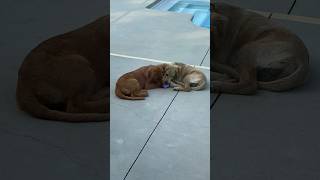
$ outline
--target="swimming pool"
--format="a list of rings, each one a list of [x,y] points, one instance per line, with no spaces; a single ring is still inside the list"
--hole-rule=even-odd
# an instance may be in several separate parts
[[[210,28],[210,10],[209,1],[207,0],[196,0],[198,1],[190,0],[158,0],[153,3],[146,8],[148,8],[166,11],[170,11],[180,13],[185,13],[192,14],[193,16],[191,20],[194,24],[199,26],[201,27]]]

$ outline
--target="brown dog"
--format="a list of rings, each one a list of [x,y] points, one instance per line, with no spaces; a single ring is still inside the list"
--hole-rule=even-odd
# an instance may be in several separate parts
[[[76,30],[49,39],[43,42],[29,53],[21,66],[18,76],[16,96],[17,102],[21,109],[36,117],[44,119],[74,122],[97,121],[104,121],[109,120],[108,95],[109,78],[108,74],[109,64],[109,45],[108,41],[109,37],[109,16],[104,16],[89,24]]]
[[[211,79],[211,85],[214,90],[222,93],[243,94],[255,94],[258,88],[270,91],[286,91],[304,84],[309,74],[309,56],[308,51],[303,42],[299,37],[287,29],[272,20],[255,13],[237,7],[222,3],[216,3],[210,8],[214,11],[211,14],[212,26],[211,31],[213,39],[213,71]]]
[[[144,100],[147,95],[148,97],[148,94],[147,89],[161,88],[163,83],[162,81],[164,65],[160,64],[161,65],[153,65],[145,66],[131,72],[125,74],[119,78],[116,84],[115,94],[120,98],[130,100]]]

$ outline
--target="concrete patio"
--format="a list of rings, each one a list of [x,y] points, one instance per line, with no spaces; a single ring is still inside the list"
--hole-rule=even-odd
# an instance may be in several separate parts
[[[132,101],[122,100],[115,96],[114,91],[116,80],[125,73],[146,65],[157,64],[157,60],[168,62],[181,62],[194,65],[203,66],[202,70],[209,79],[209,41],[210,37],[209,30],[196,26],[190,21],[191,15],[148,9],[144,8],[155,0],[142,1],[138,0],[134,1],[130,0],[119,1],[111,0],[111,22],[110,63],[111,67],[110,102],[111,117],[110,130],[110,180],[145,180],[149,179],[156,180],[170,179],[179,180],[208,180],[210,173],[210,107],[210,98],[209,87],[203,91],[191,92],[177,92],[170,89],[157,89],[149,91],[149,97],[143,101]]]
[[[320,104],[320,72],[318,68],[320,67],[320,51],[319,53],[320,39],[319,35],[320,29],[320,13],[318,9],[320,2],[315,0],[297,0],[293,7],[293,0],[264,0],[260,1],[244,0],[226,0],[223,2],[228,2],[242,7],[265,12],[267,16],[271,15],[271,18],[282,23],[291,30],[299,35],[304,42],[309,50],[311,72],[309,80],[303,87],[288,92],[280,93],[273,93],[260,91],[256,96],[242,96],[221,94],[218,99],[216,94],[214,97],[216,101],[211,110],[211,130],[213,137],[213,159],[211,169],[213,179],[220,180],[271,180],[283,180],[320,179],[320,145],[318,141],[320,123],[318,115]],[[285,15],[289,12],[291,12],[289,16]]]

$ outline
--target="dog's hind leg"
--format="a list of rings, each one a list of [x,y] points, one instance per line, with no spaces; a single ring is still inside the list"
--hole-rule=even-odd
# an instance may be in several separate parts
[[[109,97],[109,88],[105,87],[105,88],[100,89],[102,90],[97,90],[99,91],[95,94],[91,96],[90,96],[88,100],[91,101],[99,100],[100,99],[104,97],[106,98]]]
[[[212,81],[216,81],[231,82],[237,82],[237,80],[232,78],[225,74],[223,74],[216,72],[210,72],[210,77]]]
[[[192,90],[190,86],[190,82],[185,82],[183,87],[183,91],[184,91],[188,92]]]
[[[147,97],[148,95],[148,91],[144,89],[141,90],[134,93],[135,98],[136,97]]]
[[[63,92],[58,88],[47,82],[43,81],[44,82],[38,82],[36,86],[36,88],[35,95],[40,102],[44,105],[50,109],[64,111],[65,109],[65,97]]]
[[[182,85],[179,84],[179,85],[173,88],[173,90],[180,91],[184,91],[188,92],[192,90],[190,86],[190,83],[189,82],[183,83],[180,82]]]
[[[85,57],[78,55],[70,55],[64,56],[56,60],[60,65],[58,70],[58,67],[53,70],[58,71],[53,74],[58,74],[59,76],[54,78],[59,78],[60,83],[62,84],[60,88],[63,88],[65,93],[67,94],[66,101],[66,112],[73,113],[107,113],[107,97],[108,91],[106,87],[105,88],[97,89],[100,85],[98,84],[97,79],[95,72],[91,67],[89,61]],[[73,71],[73,73],[66,76],[61,72],[67,72],[69,71]]]
[[[236,63],[237,70],[239,73],[239,82],[235,83],[233,83],[222,81],[215,81],[215,80],[211,82],[211,88],[212,86],[214,92],[228,93],[235,94],[240,94],[247,95],[256,93],[257,89],[257,83],[256,62],[257,54],[258,50],[256,49],[257,45],[254,43],[252,43],[245,46],[237,52],[236,57],[235,55],[233,61],[235,65]]]
[[[85,95],[83,95],[75,100],[76,99],[69,100],[67,104],[67,112],[79,113],[83,112],[90,113],[105,113],[109,112],[109,97],[106,96],[106,94],[99,91],[99,92],[87,98],[85,98]]]

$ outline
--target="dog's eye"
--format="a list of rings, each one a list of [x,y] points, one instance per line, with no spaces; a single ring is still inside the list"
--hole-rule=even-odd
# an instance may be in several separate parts
[[[168,76],[168,73],[164,74],[167,76]]]

